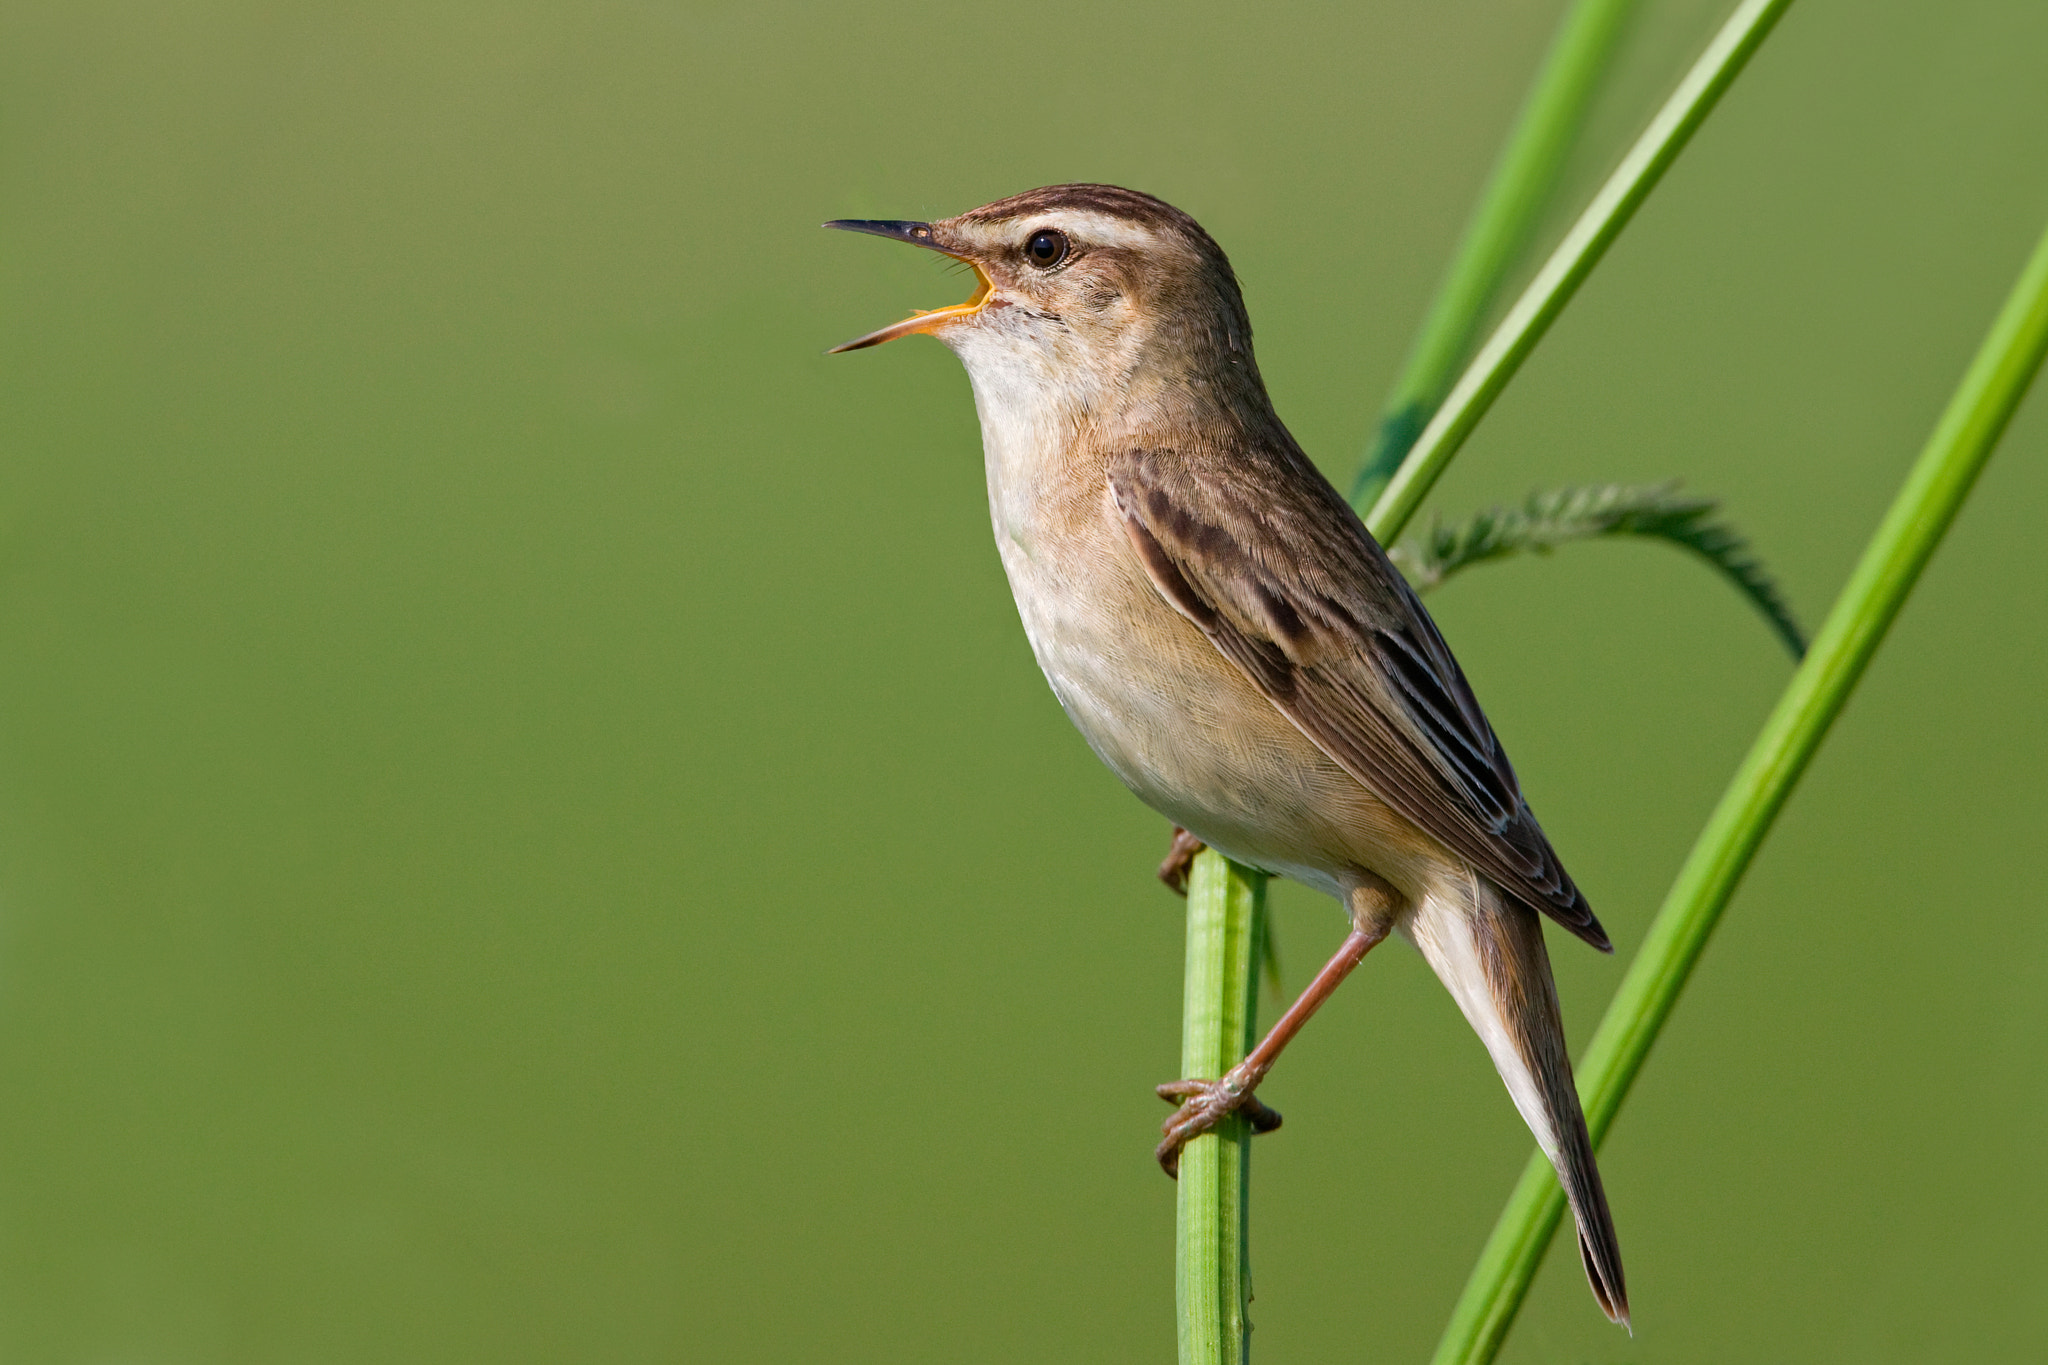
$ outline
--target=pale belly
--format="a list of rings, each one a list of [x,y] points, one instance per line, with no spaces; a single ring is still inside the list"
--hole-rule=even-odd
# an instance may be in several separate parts
[[[1414,860],[1416,832],[1304,736],[1196,628],[1161,599],[1116,528],[1031,552],[997,527],[998,543],[1033,651],[1057,698],[1096,754],[1148,805],[1234,859],[1291,877],[1341,897],[1352,870],[1362,867],[1416,891],[1428,871]]]

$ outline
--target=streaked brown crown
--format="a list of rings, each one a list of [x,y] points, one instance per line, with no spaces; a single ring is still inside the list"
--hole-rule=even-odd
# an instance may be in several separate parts
[[[968,230],[1029,230],[1035,218],[1060,226],[1060,214],[1086,214],[1114,220],[1139,229],[1150,245],[1093,236],[1084,224],[1074,229],[1077,266],[1064,280],[1038,281],[1029,269],[1005,270],[1001,262],[992,263],[1000,282],[1036,296],[1050,286],[1070,292],[1067,299],[1044,298],[1046,306],[1077,321],[1097,300],[1121,296],[1140,301],[1155,356],[1232,388],[1246,387],[1259,404],[1265,400],[1251,348],[1251,325],[1237,277],[1225,252],[1192,216],[1156,197],[1123,187],[1091,182],[1040,187],[972,209],[940,226]]]
[[[966,221],[993,221],[1032,213],[1068,209],[1096,211],[1159,229],[1187,232],[1215,246],[1192,216],[1153,196],[1118,186],[1089,183],[1073,183],[1038,188],[989,203],[959,216]]]

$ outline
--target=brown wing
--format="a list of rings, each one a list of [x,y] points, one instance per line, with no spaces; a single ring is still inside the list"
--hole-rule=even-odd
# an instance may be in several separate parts
[[[1204,632],[1312,741],[1401,815],[1484,872],[1504,890],[1605,952],[1612,946],[1522,798],[1515,773],[1452,655],[1421,604],[1348,505],[1297,450],[1250,446],[1209,457],[1228,460],[1229,478],[1178,451],[1157,449],[1128,450],[1107,462],[1111,492],[1141,559],[1160,593]]]

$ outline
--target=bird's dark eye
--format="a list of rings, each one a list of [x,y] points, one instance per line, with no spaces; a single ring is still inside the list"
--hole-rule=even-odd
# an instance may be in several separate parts
[[[1070,244],[1064,234],[1056,230],[1047,229],[1036,233],[1025,243],[1024,254],[1031,263],[1039,268],[1048,269],[1060,263],[1068,253]]]

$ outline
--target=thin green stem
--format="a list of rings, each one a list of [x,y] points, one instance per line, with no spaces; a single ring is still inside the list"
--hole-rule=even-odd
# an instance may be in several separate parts
[[[1691,851],[1577,1071],[1589,1128],[1596,1144],[1605,1135],[1740,879],[1956,514],[2048,351],[2048,235],[2044,235],[1817,637]],[[1483,1365],[1495,1358],[1559,1221],[1565,1203],[1546,1160],[1532,1157],[1480,1257],[1437,1350],[1434,1365]]]
[[[1749,59],[1792,0],[1743,0],[1569,231],[1459,379],[1371,509],[1366,523],[1383,545],[1398,535],[1449,461]]]
[[[1248,1191],[1251,1133],[1246,1121],[1233,1114],[1213,1132],[1193,1139],[1181,1154],[1177,1195],[1177,1298],[1181,1365],[1244,1365],[1249,1357]],[[1182,1076],[1219,1078],[1248,1053],[1254,1042],[1255,996],[1265,908],[1266,876],[1207,849],[1196,857],[1189,879]]]
[[[1414,343],[1404,371],[1387,398],[1373,442],[1353,489],[1352,502],[1369,507],[1388,483],[1456,377],[1503,282],[1521,256],[1552,197],[1566,159],[1637,0],[1574,0],[1560,25]]]

